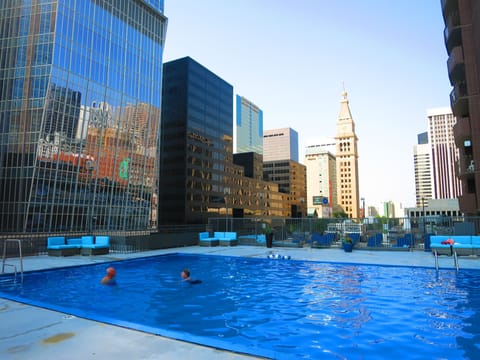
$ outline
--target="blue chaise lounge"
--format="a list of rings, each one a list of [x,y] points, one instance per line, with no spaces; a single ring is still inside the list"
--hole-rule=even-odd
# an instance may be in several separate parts
[[[109,240],[110,240],[109,236],[95,236],[95,242],[93,236],[82,236],[82,242],[81,255],[97,255],[108,254],[110,245]]]
[[[221,246],[233,246],[238,245],[237,233],[235,232],[214,232],[214,238],[218,239],[220,247]]]
[[[47,242],[47,252],[49,256],[71,256],[79,253],[79,248],[77,244],[70,243],[66,243],[65,237],[61,236],[57,236],[55,237],[48,237]]]
[[[199,238],[199,245],[202,246],[217,246],[219,245],[219,241],[218,238],[212,237],[210,236],[209,232],[201,232],[198,234]]]
[[[431,250],[439,255],[453,255],[454,251],[458,256],[464,256],[475,255],[480,249],[480,245],[478,242],[478,236],[461,235],[451,236],[438,235],[434,235],[430,237],[430,246]],[[453,242],[450,244],[446,243],[449,241]]]

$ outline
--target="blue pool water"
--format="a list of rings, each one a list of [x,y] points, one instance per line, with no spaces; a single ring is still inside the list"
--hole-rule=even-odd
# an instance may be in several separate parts
[[[116,262],[25,273],[23,284],[12,284],[11,276],[0,276],[0,297],[40,306],[74,315],[219,348],[279,359],[383,359],[387,358],[432,359],[475,359],[480,353],[480,272],[476,270],[441,270],[437,273],[434,269],[367,265],[341,264],[304,261],[259,259],[201,255],[173,254]],[[107,266],[116,267],[118,286],[104,286],[99,284]],[[202,284],[190,285],[181,281],[180,272],[185,267],[190,268],[193,278],[202,279]]]

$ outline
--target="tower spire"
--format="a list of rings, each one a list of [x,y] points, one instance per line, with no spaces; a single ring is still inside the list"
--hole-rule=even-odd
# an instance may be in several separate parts
[[[352,120],[353,123],[353,121],[349,106],[349,102],[347,97],[347,93],[344,86],[342,81],[342,83],[343,89],[341,103],[340,110],[338,118],[339,122],[341,120]]]
[[[358,166],[357,137],[355,133],[355,125],[350,110],[346,91],[342,81],[343,90],[338,119],[337,124],[336,147],[337,196],[338,204],[350,218],[359,218],[359,194],[358,171]]]

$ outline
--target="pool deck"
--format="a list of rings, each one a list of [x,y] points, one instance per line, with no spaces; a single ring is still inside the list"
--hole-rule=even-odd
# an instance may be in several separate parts
[[[58,360],[69,359],[117,359],[193,359],[197,360],[224,359],[259,359],[254,357],[171,339],[125,328],[105,324],[0,298],[0,358],[4,360],[23,359],[54,359]],[[354,250],[351,254],[339,249],[283,248],[268,249],[263,247],[246,246],[224,247],[204,247],[195,246],[189,247],[159,250],[132,254],[115,254],[91,256],[50,257],[46,255],[23,258],[24,271],[28,271],[103,262],[172,253],[186,253],[265,258],[272,252],[290,256],[294,260],[301,260],[384,265],[418,266],[435,268],[435,260],[431,252],[417,251],[384,251]],[[459,269],[480,269],[480,257],[459,257]],[[440,256],[439,261],[439,269],[454,269],[453,257]],[[20,259],[7,259],[6,263],[14,265],[20,270]],[[13,267],[6,267],[4,272],[11,272]]]

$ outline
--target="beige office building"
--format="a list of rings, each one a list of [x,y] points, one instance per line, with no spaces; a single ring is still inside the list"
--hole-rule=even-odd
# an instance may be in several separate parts
[[[332,150],[324,144],[308,145],[305,154],[304,163],[306,167],[307,175],[307,212],[308,216],[315,216],[323,218],[331,217],[333,205],[337,202],[336,190],[336,160],[335,155],[331,152],[335,152],[335,146]]]
[[[350,218],[360,218],[359,203],[359,192],[358,159],[357,143],[358,139],[355,133],[355,125],[350,110],[346,92],[344,91],[342,95],[340,110],[337,123],[336,146],[336,163],[338,204]]]
[[[282,160],[292,160],[296,162],[299,162],[298,153],[298,133],[294,130],[290,128],[282,128],[278,129],[264,130],[263,135],[263,162]]]
[[[459,150],[455,144],[454,133],[453,129],[456,123],[456,119],[452,112],[450,107],[427,109],[428,137],[431,152],[432,190],[432,198],[437,199],[453,199],[462,196],[462,189],[460,179],[456,177],[456,167],[459,161]]]
[[[415,178],[416,200],[416,206],[421,207],[423,202],[424,206],[428,201],[428,200],[433,198],[432,189],[431,155],[430,146],[429,142],[424,144],[418,144],[414,146],[414,160]]]

